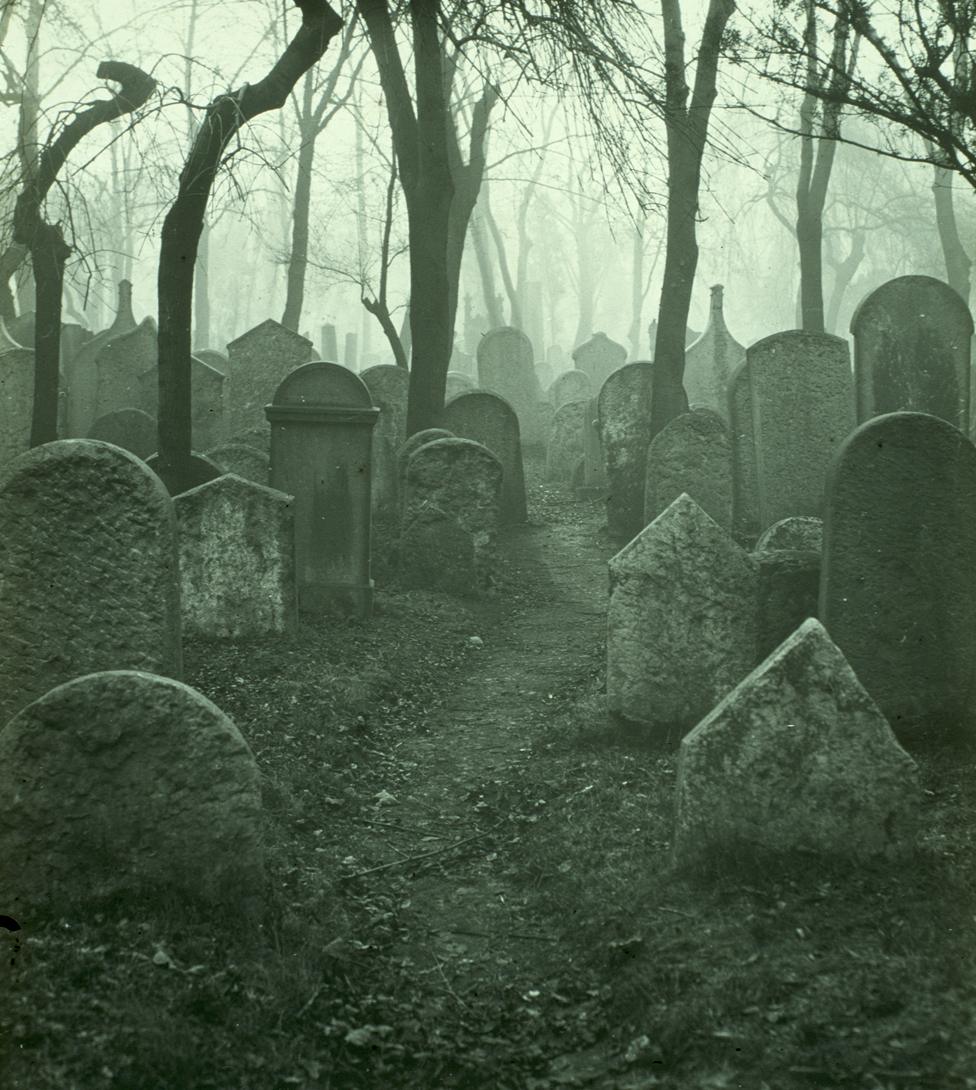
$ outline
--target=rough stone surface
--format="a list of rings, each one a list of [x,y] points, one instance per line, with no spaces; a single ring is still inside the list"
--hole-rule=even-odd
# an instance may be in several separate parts
[[[472,440],[485,446],[498,458],[504,473],[502,488],[500,517],[505,524],[525,523],[527,516],[525,488],[519,421],[513,408],[501,397],[487,391],[480,390],[460,395],[446,405],[441,420],[443,427],[457,437]]]
[[[690,728],[752,669],[756,662],[756,573],[752,561],[691,498],[683,494],[609,562],[610,584],[607,648],[607,697],[610,710],[630,720],[647,724],[662,736]]]
[[[928,276],[902,276],[889,281],[870,293],[859,305],[851,319],[851,332],[854,338],[854,363],[858,420],[862,422],[874,416],[902,410],[912,410],[936,415],[967,433],[970,413],[970,373],[973,320],[965,303],[948,284]]]
[[[156,419],[143,410],[136,408],[123,408],[107,414],[96,420],[89,431],[88,438],[110,443],[129,451],[144,460],[156,449],[158,433]]]
[[[492,392],[507,401],[517,415],[522,440],[528,444],[543,443],[545,437],[539,416],[542,399],[542,390],[535,370],[532,344],[524,333],[512,327],[504,327],[487,332],[479,342],[477,350],[478,385],[481,390]]]
[[[547,397],[554,411],[558,411],[563,405],[573,402],[582,401],[589,402],[593,396],[593,384],[589,374],[581,370],[569,370],[561,373],[556,377],[548,389]]]
[[[130,895],[141,899],[164,891],[239,906],[242,898],[260,902],[262,880],[260,777],[250,750],[231,720],[209,700],[180,682],[143,672],[115,670],[76,678],[49,691],[21,711],[0,732],[0,880],[6,908],[46,907],[56,913],[62,906]]]
[[[763,532],[756,545],[756,551],[787,550],[800,550],[813,551],[819,554],[822,550],[823,538],[823,523],[820,518],[809,516],[791,516],[776,523]]]
[[[403,519],[404,531],[400,549],[401,570],[414,580],[425,578],[429,565],[412,551],[420,539],[427,537],[442,516],[456,523],[471,540],[476,578],[469,586],[469,592],[487,588],[494,580],[496,542],[500,520],[503,483],[503,467],[496,455],[481,444],[465,438],[441,438],[419,447],[411,454],[407,464]],[[443,560],[454,557],[455,569],[424,585],[447,589],[444,580],[453,581],[467,570],[468,554],[459,535],[452,533]]]
[[[182,615],[184,634],[214,638],[255,638],[290,631],[296,623],[297,609],[294,558],[294,535],[292,497],[229,473],[174,497],[179,536]]]
[[[0,467],[29,449],[33,407],[34,365],[34,351],[24,348],[10,348],[0,354]]]
[[[464,372],[458,371],[448,371],[446,378],[446,382],[445,401],[448,401],[462,393],[474,390],[476,386],[474,379]]]
[[[976,448],[953,426],[928,414],[896,413],[868,420],[851,435],[839,453],[828,482],[819,616],[900,739],[942,738],[960,727],[972,712],[976,660]]]
[[[229,372],[227,396],[228,436],[238,440],[245,431],[265,427],[265,406],[271,402],[277,388],[289,373],[309,361],[313,354],[313,342],[269,318],[228,344]]]
[[[683,382],[691,408],[708,408],[728,419],[728,382],[735,369],[743,363],[746,357],[745,348],[735,340],[727,328],[724,317],[723,289],[721,285],[711,287],[711,297],[709,321],[703,334],[686,349]]]
[[[406,437],[406,425],[409,383],[409,372],[397,366],[381,365],[363,370],[359,376],[369,390],[373,405],[381,411],[372,435],[372,502],[375,515],[394,515],[397,509],[397,452]]]
[[[624,366],[627,356],[627,351],[625,347],[612,340],[603,332],[597,332],[587,341],[572,352],[572,358],[575,368],[588,374],[591,380],[593,390],[598,391],[614,371]]]
[[[769,654],[807,619],[818,615],[818,601],[821,561],[820,550],[788,549],[758,549],[753,557],[758,570],[758,656],[763,657]]]
[[[847,344],[838,337],[795,330],[772,335],[750,346],[747,355],[748,385],[752,410],[759,521],[763,529],[790,515],[822,515],[825,476],[834,454],[855,425],[853,386]]]
[[[191,413],[192,442],[195,449],[205,450],[220,443],[224,437],[226,426],[224,396],[225,374],[197,357],[191,357]],[[158,393],[159,373],[157,365],[139,375],[141,398],[140,404],[147,412],[158,414]]]
[[[751,543],[755,541],[760,532],[759,495],[755,447],[755,432],[753,419],[749,372],[746,364],[742,364],[732,375],[728,387],[730,434],[732,446],[733,498],[733,533],[737,540]]]
[[[151,318],[147,318],[137,327],[110,340],[98,352],[95,360],[96,388],[94,419],[124,408],[139,407],[155,415],[155,403],[145,403],[141,378],[143,372],[156,367],[158,353],[156,324]]]
[[[12,461],[0,474],[0,631],[0,723],[51,688],[70,678],[104,669],[130,668],[179,677],[181,654],[176,530],[171,501],[159,479],[134,455],[108,444],[87,440],[64,440],[40,446]]]
[[[398,512],[402,519],[406,485],[406,472],[409,459],[413,452],[426,444],[442,438],[454,438],[453,433],[441,428],[431,428],[422,430],[413,434],[404,441],[397,452]]]
[[[432,505],[423,509],[403,527],[399,544],[399,576],[404,587],[437,591],[461,597],[470,596],[484,583],[483,574],[479,569],[473,537],[456,519]]]
[[[245,443],[228,443],[209,450],[206,454],[207,459],[220,468],[223,473],[230,473],[262,485],[268,485],[270,470],[270,459],[268,455],[255,447]]]
[[[809,619],[746,678],[683,740],[678,757],[674,857],[679,864],[720,863],[728,867],[761,855],[804,852],[859,859],[898,853],[908,847],[920,797],[917,768],[895,739],[887,722],[821,624]]]
[[[590,406],[586,400],[565,403],[555,412],[547,446],[546,469],[546,479],[551,482],[566,485],[571,483],[577,466],[584,457],[584,431]]]
[[[728,531],[731,527],[732,513],[732,481],[731,446],[728,427],[720,415],[708,409],[702,409],[679,416],[666,425],[652,441],[648,449],[645,488],[644,521],[650,523],[681,494],[686,493],[717,523]]]

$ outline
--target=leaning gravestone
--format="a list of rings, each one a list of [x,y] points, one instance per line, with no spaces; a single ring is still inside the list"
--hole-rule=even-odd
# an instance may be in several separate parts
[[[728,428],[720,415],[708,409],[701,409],[675,417],[653,439],[648,449],[646,472],[644,514],[645,523],[651,522],[683,493],[687,493],[712,519],[726,530],[731,528],[732,487],[731,447]]]
[[[270,468],[270,460],[267,454],[245,443],[229,443],[210,449],[206,454],[207,459],[217,465],[223,473],[231,473],[250,481],[266,486],[269,480]]]
[[[115,670],[78,677],[51,690],[20,711],[0,733],[0,888],[4,888],[4,908],[28,912],[41,906],[60,912],[64,906],[132,896],[142,903],[148,898],[170,894],[232,906],[259,898],[263,881],[261,785],[253,755],[232,721],[211,702],[183,683],[144,672]]]
[[[750,559],[688,495],[682,495],[609,562],[610,586],[607,645],[607,697],[609,709],[629,720],[649,725],[663,738],[690,728],[752,669],[756,660],[756,572]]]
[[[587,400],[565,403],[555,412],[547,445],[546,466],[546,479],[550,482],[569,485],[579,464],[584,457],[584,432],[590,405]]]
[[[478,388],[496,394],[507,401],[517,414],[522,441],[527,444],[537,444],[544,441],[539,413],[542,400],[542,391],[534,368],[532,344],[524,333],[512,327],[505,327],[491,331],[484,335],[477,346]]]
[[[593,395],[593,385],[589,375],[580,369],[561,372],[553,381],[547,392],[547,397],[554,410],[558,411],[562,405],[577,401],[590,401]]]
[[[965,724],[972,711],[976,658],[976,448],[953,426],[928,414],[896,413],[868,420],[851,435],[838,454],[828,484],[819,616],[900,739],[943,738]]]
[[[575,368],[588,374],[594,390],[599,391],[613,372],[624,366],[627,356],[627,351],[625,347],[613,341],[604,332],[597,332],[586,342],[573,350],[572,357]]]
[[[284,633],[294,628],[297,615],[292,497],[229,473],[174,497],[179,536],[182,613],[184,634],[209,638],[249,639]]]
[[[889,281],[870,293],[858,306],[851,320],[858,420],[862,422],[874,416],[902,410],[913,410],[938,416],[967,433],[970,413],[970,374],[973,321],[966,304],[950,285],[928,276],[902,276]]]
[[[731,376],[746,358],[745,348],[735,340],[725,324],[723,302],[723,286],[716,285],[711,288],[711,299],[709,321],[703,334],[686,349],[683,382],[691,408],[703,407],[714,410],[724,417],[728,417],[728,383]]]
[[[191,420],[192,442],[194,448],[204,450],[221,442],[225,432],[224,374],[197,357],[191,357]],[[158,414],[159,366],[154,366],[139,375],[140,403],[147,412]]]
[[[409,370],[391,365],[381,365],[362,371],[359,376],[369,391],[373,405],[381,411],[372,435],[372,498],[374,514],[392,515],[397,509],[397,452],[406,437],[406,424],[409,388]]]
[[[500,461],[504,474],[502,488],[500,517],[504,525],[523,523],[527,520],[526,498],[519,421],[514,410],[503,398],[487,391],[475,391],[460,395],[445,406],[441,419],[443,427],[457,437],[475,441],[488,448]]]
[[[340,610],[367,617],[371,610],[373,585],[370,574],[371,508],[371,433],[380,411],[372,405],[369,390],[358,376],[336,363],[316,361],[298,368],[282,381],[266,411],[271,427],[271,486],[293,497],[299,609],[316,613]]]
[[[179,598],[175,524],[171,501],[159,479],[136,456],[109,444],[88,440],[62,440],[37,447],[7,465],[0,478],[0,632],[0,722],[51,688],[72,677],[108,668],[134,668],[178,677],[181,670]]]
[[[158,353],[156,323],[148,317],[139,326],[111,340],[99,350],[95,360],[96,376],[95,419],[122,408],[139,407],[155,414],[155,404],[147,404],[143,398],[143,387],[139,379],[145,371],[156,368]]]
[[[287,375],[312,358],[312,342],[273,320],[268,319],[227,345],[230,367],[229,388],[226,394],[228,423],[226,433],[229,439],[237,439],[250,430],[265,427],[265,406],[270,403],[277,388]]]
[[[109,413],[96,420],[89,431],[88,438],[106,442],[120,447],[145,460],[156,448],[158,435],[157,420],[139,408],[124,408]]]
[[[0,353],[0,467],[29,449],[32,421],[34,384],[34,351],[24,348],[11,348]]]
[[[678,757],[673,855],[678,864],[742,865],[762,855],[805,852],[859,859],[900,853],[909,848],[921,795],[917,766],[898,743],[883,716],[821,624],[809,619],[726,697],[682,742]]]

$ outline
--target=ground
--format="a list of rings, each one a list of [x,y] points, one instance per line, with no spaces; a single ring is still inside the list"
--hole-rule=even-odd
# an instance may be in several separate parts
[[[532,472],[530,524],[506,536],[501,587],[490,600],[466,600],[399,590],[384,563],[373,621],[307,624],[294,641],[187,646],[187,680],[232,714],[254,751],[265,778],[270,863],[266,912],[252,919],[166,898],[79,908],[5,936],[0,976],[0,1089],[5,1090],[365,1088],[596,1090],[976,1087],[976,854],[972,843],[974,754],[954,748],[918,754],[928,798],[919,848],[908,862],[856,867],[796,859],[695,875],[675,873],[668,858],[675,753],[606,718],[601,691],[608,555],[601,507],[543,486]]]

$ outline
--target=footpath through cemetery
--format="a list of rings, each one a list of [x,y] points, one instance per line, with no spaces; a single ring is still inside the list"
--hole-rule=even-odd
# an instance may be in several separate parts
[[[105,62],[108,95],[72,106],[21,165],[10,247],[0,252],[0,1090],[976,1090],[976,405],[968,257],[964,280],[942,233],[944,268],[905,247],[865,260],[865,227],[844,260],[821,230],[811,264],[809,221],[795,231],[801,260],[778,284],[744,222],[721,245],[701,214],[704,196],[685,206],[673,180],[695,178],[704,153],[719,154],[705,137],[719,62],[747,39],[729,38],[734,4],[711,0],[699,28],[691,107],[675,75],[684,69],[680,5],[663,3],[665,118],[698,162],[682,162],[669,138],[669,194],[626,238],[633,264],[621,279],[609,232],[602,249],[586,242],[612,198],[579,182],[582,135],[562,130],[555,109],[567,95],[582,96],[603,167],[624,179],[614,113],[596,93],[650,95],[649,76],[607,38],[621,5],[583,16],[409,2],[403,26],[387,3],[301,2],[287,41],[268,33],[274,66],[193,115],[162,227],[155,295],[131,250],[141,212],[123,175],[149,189],[130,143],[151,123],[152,104],[196,107],[159,85],[153,65]],[[882,41],[867,11],[805,7],[800,38],[787,36],[780,11],[763,32],[807,60],[799,133],[803,186],[828,180],[844,108],[864,122],[857,48]],[[126,254],[97,306],[71,287],[70,187],[56,182],[81,141],[108,131]],[[255,184],[249,240],[219,222],[233,206],[219,180],[260,178],[272,160],[263,143],[285,101],[300,139],[289,256],[258,272],[267,197]],[[317,237],[311,144],[341,110],[351,132],[358,272]],[[534,175],[512,182],[486,161],[487,129],[531,91],[502,83],[479,90],[468,48],[500,50],[501,71],[525,48],[523,75],[541,104],[555,98],[537,147],[498,152],[499,164],[531,151]],[[904,140],[923,140],[938,187],[966,177],[957,110],[939,142],[898,112]],[[51,32],[42,12],[0,18],[0,50],[23,33]],[[781,226],[782,145],[758,200]],[[818,27],[830,31],[832,69],[813,87]],[[958,65],[966,52],[952,5],[938,7]],[[261,165],[232,163],[256,125]],[[386,102],[393,160],[368,117]],[[567,157],[558,188],[545,170],[550,142]],[[952,198],[936,193],[937,229],[953,222]],[[579,47],[573,86],[554,55]],[[187,96],[195,69],[193,32],[185,43]],[[381,271],[365,261],[372,231]]]

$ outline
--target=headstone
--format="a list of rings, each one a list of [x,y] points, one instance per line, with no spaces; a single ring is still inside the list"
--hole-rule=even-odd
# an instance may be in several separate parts
[[[339,353],[338,346],[338,340],[336,328],[333,324],[326,323],[321,325],[320,335],[321,351],[323,360],[331,362],[338,362]]]
[[[545,441],[538,415],[543,394],[534,367],[532,346],[528,337],[521,331],[512,327],[503,327],[491,331],[484,335],[479,343],[477,352],[479,388],[493,393],[506,400],[517,415],[520,432],[526,444],[537,444]]]
[[[249,639],[284,633],[293,629],[297,618],[292,497],[229,473],[174,497],[179,536],[182,614],[185,635],[209,638]]]
[[[970,410],[970,375],[973,322],[967,305],[950,285],[928,276],[902,276],[889,281],[870,293],[855,310],[850,326],[854,341],[854,364],[858,420],[862,422],[874,416],[904,410],[918,411],[938,416],[968,434]]]
[[[403,501],[405,497],[406,481],[406,471],[410,456],[420,447],[441,438],[454,438],[453,433],[444,429],[432,428],[422,430],[413,434],[403,442],[397,452],[396,458],[398,487],[397,492],[399,513],[402,519]]]
[[[60,358],[62,374],[66,375],[69,371],[75,357],[84,345],[92,339],[92,332],[78,323],[62,323],[60,343]]]
[[[917,768],[837,647],[817,620],[808,620],[742,682],[682,741],[678,759],[673,854],[677,864],[734,867],[763,856],[783,856],[801,852],[858,859],[899,854],[910,847],[921,796]]]
[[[495,550],[499,525],[503,480],[503,467],[495,454],[479,443],[464,438],[442,438],[419,447],[411,454],[407,464],[400,560],[401,575],[408,585],[420,585],[456,593],[467,576],[468,592],[487,589],[494,579],[496,561]],[[432,571],[430,556],[422,553],[424,542],[432,547],[432,539],[445,519],[455,524],[470,541],[470,551],[461,535],[452,530],[448,531],[439,555],[445,570],[440,573]]]
[[[95,360],[96,378],[95,419],[117,410],[132,407],[139,407],[155,413],[155,404],[145,404],[140,376],[147,370],[156,368],[158,353],[156,324],[151,318],[147,318],[137,327],[112,339],[99,350]]]
[[[477,364],[475,356],[467,352],[455,345],[451,357],[449,374],[461,375],[470,381],[472,388],[476,385],[477,371]]]
[[[157,421],[147,413],[138,408],[124,408],[109,413],[96,420],[89,431],[88,438],[109,443],[127,450],[141,459],[145,459],[156,449],[158,436]]]
[[[769,654],[805,621],[818,615],[818,600],[821,564],[820,551],[808,549],[757,549],[753,556],[758,572],[758,612],[757,657],[762,658]]]
[[[468,392],[476,388],[474,380],[466,374],[459,371],[448,371],[446,378],[445,402],[462,393]]]
[[[268,485],[270,470],[270,460],[267,454],[245,443],[228,443],[209,450],[206,454],[207,459],[215,464],[224,473],[230,473],[262,485]]]
[[[229,374],[229,358],[223,353],[213,349],[206,348],[194,349],[192,354],[194,358],[206,364],[227,378]]]
[[[81,676],[52,689],[19,712],[0,733],[0,881],[6,909],[27,912],[44,907],[57,912],[67,905],[132,897],[140,904],[167,894],[239,907],[242,897],[258,908],[263,881],[261,783],[253,755],[232,721],[206,698],[182,683],[145,672],[114,670]]]
[[[692,727],[753,668],[756,662],[756,573],[751,560],[691,498],[683,494],[609,562],[610,582],[607,647],[607,701],[611,711],[633,721],[650,725],[656,735],[665,737]]]
[[[743,363],[746,357],[745,348],[734,339],[726,326],[723,305],[723,286],[716,285],[711,288],[711,297],[709,321],[703,334],[686,349],[683,382],[690,405],[694,408],[703,407],[711,409],[727,419],[728,413],[728,382],[735,369]]]
[[[191,451],[188,466],[188,473],[186,480],[191,488],[201,485],[222,475],[223,471],[221,467],[199,452]],[[145,459],[146,464],[153,472],[157,474],[158,458],[158,453],[154,453]]]
[[[480,589],[482,581],[477,562],[473,537],[454,518],[434,506],[425,508],[402,527],[399,543],[399,575],[402,585],[408,589],[421,589],[441,592],[461,597],[471,596]]]
[[[728,427],[720,415],[707,408],[680,415],[668,423],[653,439],[648,449],[645,486],[644,521],[649,524],[683,493],[687,493],[717,523],[726,530],[731,529],[732,511],[732,480],[731,447]]]
[[[358,370],[358,335],[354,332],[347,332],[345,336],[344,351],[344,358],[345,366],[350,370],[354,371]]]
[[[371,612],[373,584],[370,575],[371,503],[371,433],[380,411],[372,405],[369,390],[359,377],[336,363],[318,361],[301,366],[281,382],[266,413],[271,426],[271,486],[294,497],[295,542],[299,608],[317,614],[341,609],[365,617]]]
[[[547,392],[548,401],[557,412],[562,405],[576,401],[589,401],[593,396],[593,385],[589,375],[585,372],[580,370],[568,370],[557,375]]]
[[[547,450],[546,465],[546,479],[551,482],[566,485],[570,484],[577,466],[584,457],[584,431],[586,427],[590,403],[586,399],[563,404],[554,414]]]
[[[804,550],[818,552],[822,552],[823,524],[820,518],[809,516],[791,516],[776,523],[763,532],[756,545],[756,551],[781,550]]]
[[[837,456],[828,482],[820,605],[820,618],[900,739],[944,738],[958,729],[972,712],[976,659],[976,448],[953,426],[928,414],[897,413],[871,419],[850,435]]]
[[[527,519],[526,498],[519,421],[513,409],[501,396],[481,390],[459,395],[445,406],[441,420],[443,427],[457,437],[472,440],[488,448],[500,461],[503,471],[500,517],[504,525],[524,523]]]
[[[160,481],[137,457],[117,447],[91,440],[62,440],[37,447],[8,464],[0,475],[0,630],[5,634],[0,643],[0,723],[52,687],[79,675],[110,668],[132,668],[178,677],[181,670],[179,598],[175,525],[171,501]]]
[[[204,450],[216,445],[222,441],[226,425],[224,397],[225,377],[223,373],[196,357],[191,357],[191,413],[192,441],[194,448]],[[140,403],[148,412],[158,413],[159,370],[157,365],[139,375]]]
[[[728,388],[730,431],[732,448],[733,498],[733,533],[737,540],[751,543],[755,541],[760,532],[758,477],[755,449],[755,431],[753,419],[749,375],[746,364],[742,364],[732,375]]]
[[[227,392],[228,438],[239,439],[246,431],[265,426],[264,410],[281,382],[296,368],[309,361],[313,347],[310,341],[275,321],[268,319],[227,345],[230,364],[229,387]]]
[[[557,376],[565,372],[571,362],[562,346],[557,344],[551,344],[546,351],[546,360],[552,374]]]
[[[625,347],[613,341],[604,332],[597,332],[587,341],[572,352],[572,357],[575,368],[589,375],[593,389],[598,392],[613,372],[624,366],[627,358],[627,351]]]
[[[409,386],[409,371],[393,365],[381,365],[361,372],[360,377],[370,393],[373,405],[381,411],[372,435],[372,493],[373,511],[377,516],[394,514],[397,507],[397,452],[406,437],[406,426]]]
[[[29,449],[32,423],[34,384],[34,351],[24,348],[10,348],[0,354],[0,467]]]
[[[577,490],[578,498],[602,498],[606,496],[608,484],[598,422],[598,399],[594,398],[589,401],[586,416],[584,421],[583,446],[584,453],[581,483]]]

